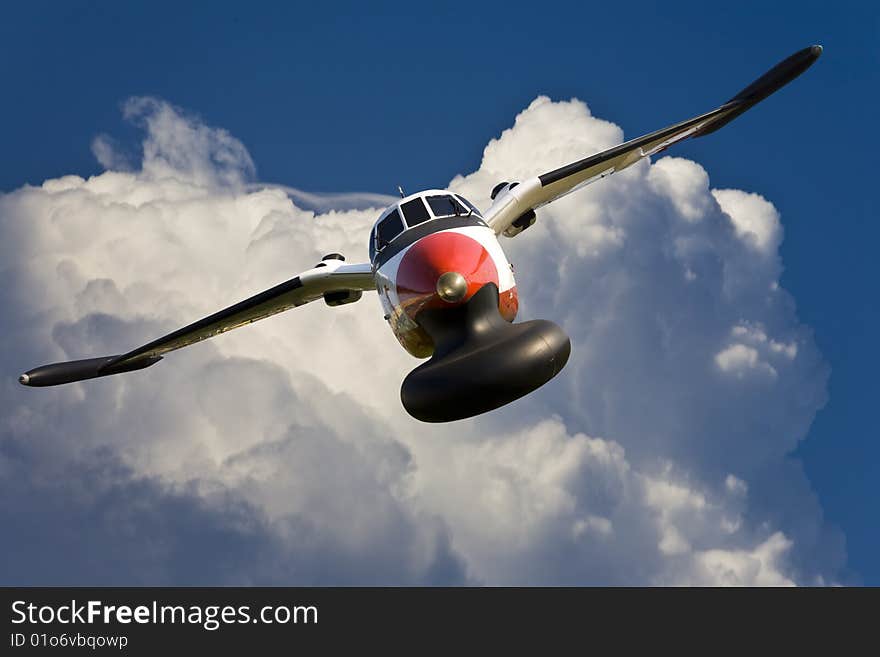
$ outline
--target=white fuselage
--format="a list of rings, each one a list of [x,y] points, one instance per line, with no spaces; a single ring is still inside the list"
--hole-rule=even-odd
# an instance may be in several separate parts
[[[518,308],[517,291],[512,269],[494,232],[463,198],[444,190],[429,190],[403,199],[382,214],[371,235],[371,252],[377,288],[386,319],[403,347],[415,357],[428,357],[433,351],[433,343],[425,331],[418,325],[417,316],[422,309],[452,307],[466,303],[485,283],[494,283],[499,291],[499,311],[506,320],[513,321]],[[460,297],[451,302],[438,293],[438,279],[449,272],[460,274],[466,286]],[[388,231],[398,233],[389,239]]]

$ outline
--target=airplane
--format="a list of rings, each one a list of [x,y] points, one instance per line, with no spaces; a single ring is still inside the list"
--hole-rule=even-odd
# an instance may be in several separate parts
[[[497,237],[514,238],[535,224],[539,208],[600,179],[620,171],[687,138],[710,135],[800,75],[818,59],[823,48],[815,44],[791,55],[716,109],[525,180],[498,183],[491,192],[492,205],[483,212],[458,193],[434,188],[404,197],[383,211],[369,233],[369,263],[348,264],[340,253],[327,254],[314,267],[289,280],[122,355],[48,364],[20,375],[19,383],[39,388],[138,370],[154,365],[168,353],[287,310],[321,299],[331,308],[359,301],[365,291],[377,291],[388,324],[402,347],[415,358],[429,358],[406,375],[401,387],[401,403],[411,416],[425,422],[447,422],[475,416],[506,405],[547,383],[565,367],[572,344],[562,329],[552,321],[538,319],[514,324],[519,304],[513,270]]]

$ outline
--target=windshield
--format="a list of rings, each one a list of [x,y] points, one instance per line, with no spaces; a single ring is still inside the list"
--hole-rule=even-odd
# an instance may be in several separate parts
[[[407,226],[412,227],[431,218],[421,198],[415,198],[401,205],[401,207]]]
[[[370,257],[372,261],[375,255],[407,229],[435,218],[461,217],[466,218],[473,217],[475,224],[484,225],[481,214],[475,206],[461,196],[447,193],[428,196],[419,196],[402,203],[383,218],[376,226],[369,244]]]
[[[455,197],[460,201],[464,203],[477,217],[482,217],[481,213],[476,206],[475,206],[462,196],[458,195]]]
[[[469,213],[469,209],[451,195],[443,195],[441,196],[430,196],[426,198],[434,215],[438,217],[465,215]]]
[[[404,229],[398,210],[396,208],[378,224],[376,229],[375,246],[376,250],[380,250],[401,233]]]

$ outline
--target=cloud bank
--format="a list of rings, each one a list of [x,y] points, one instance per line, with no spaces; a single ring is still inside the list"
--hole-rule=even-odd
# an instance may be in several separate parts
[[[315,303],[176,353],[147,371],[37,391],[17,385],[16,374],[42,362],[119,353],[295,275],[331,251],[364,262],[367,232],[385,198],[380,195],[315,195],[258,182],[250,154],[236,138],[156,98],[128,100],[123,114],[146,132],[138,164],[107,136],[96,137],[92,150],[107,171],[90,179],[67,175],[0,195],[3,306],[0,390],[0,522],[6,528],[0,582],[14,584],[823,584],[845,577],[843,537],[823,522],[821,508],[799,464],[789,456],[825,401],[829,369],[780,284],[782,225],[773,203],[752,192],[711,189],[707,172],[696,162],[670,156],[644,163],[540,210],[536,227],[504,245],[516,266],[523,318],[544,317],[561,323],[572,338],[572,357],[563,373],[540,391],[494,413],[450,425],[426,426],[406,416],[398,399],[400,381],[417,362],[401,351],[370,294],[357,304],[330,309]],[[547,170],[622,141],[621,128],[592,116],[585,103],[538,98],[486,149],[479,168],[448,183],[483,208],[494,184]]]

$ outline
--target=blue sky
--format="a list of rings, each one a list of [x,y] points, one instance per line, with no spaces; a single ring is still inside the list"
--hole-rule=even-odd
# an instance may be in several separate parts
[[[141,135],[120,120],[120,103],[132,95],[154,95],[191,110],[240,139],[253,157],[260,180],[288,184],[310,191],[363,191],[393,193],[399,183],[408,191],[445,185],[456,173],[476,170],[484,149],[536,95],[585,99],[594,114],[615,121],[629,138],[715,107],[783,57],[814,42],[826,47],[822,58],[806,75],[721,132],[677,147],[675,154],[701,162],[714,185],[762,193],[778,207],[785,230],[782,285],[794,295],[800,320],[814,329],[816,342],[831,367],[830,398],[797,451],[828,520],[845,532],[849,566],[866,584],[880,584],[880,525],[875,521],[880,498],[880,453],[874,413],[878,391],[877,239],[875,188],[877,140],[873,127],[878,91],[880,18],[871,3],[622,3],[555,3],[546,16],[536,15],[536,4],[479,3],[428,10],[423,4],[325,4],[217,3],[183,6],[178,3],[34,3],[5,8],[0,30],[0,67],[3,83],[0,191],[68,173],[86,176],[102,171],[88,148],[95,135],[106,131],[134,152]]]

